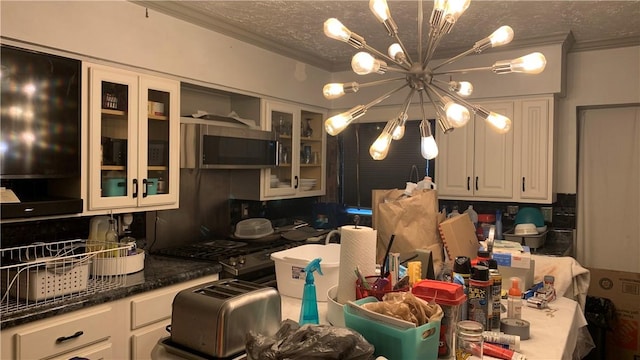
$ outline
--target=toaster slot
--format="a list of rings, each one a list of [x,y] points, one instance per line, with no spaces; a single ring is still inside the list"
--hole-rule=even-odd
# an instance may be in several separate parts
[[[220,282],[200,289],[195,292],[202,295],[203,295],[221,299],[226,299],[251,292],[260,289],[264,288],[264,286],[238,280],[232,280],[227,282]]]

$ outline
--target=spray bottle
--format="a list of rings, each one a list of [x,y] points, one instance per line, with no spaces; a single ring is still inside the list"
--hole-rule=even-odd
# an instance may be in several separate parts
[[[299,321],[299,325],[310,324],[319,324],[319,318],[317,300],[316,289],[313,272],[317,270],[320,275],[323,275],[320,265],[321,258],[316,258],[307,265],[304,270],[306,276],[302,299],[302,303]]]

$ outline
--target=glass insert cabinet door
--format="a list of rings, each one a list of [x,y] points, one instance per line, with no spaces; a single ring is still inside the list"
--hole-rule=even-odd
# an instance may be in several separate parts
[[[179,139],[171,134],[177,131],[177,120],[171,114],[176,113],[178,88],[172,81],[159,80],[153,77],[145,77],[129,72],[96,67],[90,69],[90,119],[89,123],[90,137],[89,210],[134,207],[173,203],[177,201],[177,161],[170,156],[170,147]]]

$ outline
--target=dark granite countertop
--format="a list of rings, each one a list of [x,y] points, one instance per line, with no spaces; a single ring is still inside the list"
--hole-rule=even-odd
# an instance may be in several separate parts
[[[97,305],[121,299],[130,296],[210,275],[216,274],[221,271],[221,265],[218,263],[189,260],[146,254],[144,270],[137,273],[127,275],[125,285],[119,288],[62,301],[39,307],[35,307],[22,311],[2,316],[0,323],[0,329],[3,329],[35,321]]]

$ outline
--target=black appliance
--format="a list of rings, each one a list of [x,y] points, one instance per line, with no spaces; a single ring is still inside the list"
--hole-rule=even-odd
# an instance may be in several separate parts
[[[79,175],[80,171],[80,107],[81,61],[4,45],[1,47],[0,60],[2,72],[1,79],[1,102],[2,116],[0,138],[1,147],[0,151],[0,173],[3,179],[44,178],[66,178]]]
[[[13,191],[21,203],[2,203],[0,216],[5,219],[78,213],[82,211],[83,203],[80,197],[81,89],[81,62],[77,60],[2,44],[0,52],[1,76],[0,104],[2,117],[0,123],[0,185]]]
[[[219,278],[234,278],[274,287],[276,287],[275,264],[270,257],[271,253],[277,252],[305,244],[306,240],[298,241],[292,241],[280,237],[274,238],[270,237],[266,240],[249,240],[245,241],[239,240],[217,239],[174,247],[166,248],[153,251],[154,254],[196,260],[219,262],[223,268]]]
[[[181,123],[181,168],[221,169],[257,169],[275,167],[278,163],[278,155],[279,143],[275,140],[273,132],[247,128],[239,128],[207,124],[205,120],[193,120],[197,121],[205,121],[205,123]]]
[[[126,165],[127,157],[127,139],[108,138],[110,137],[102,137],[101,141],[102,149],[102,160],[104,165],[120,165],[118,166]]]

